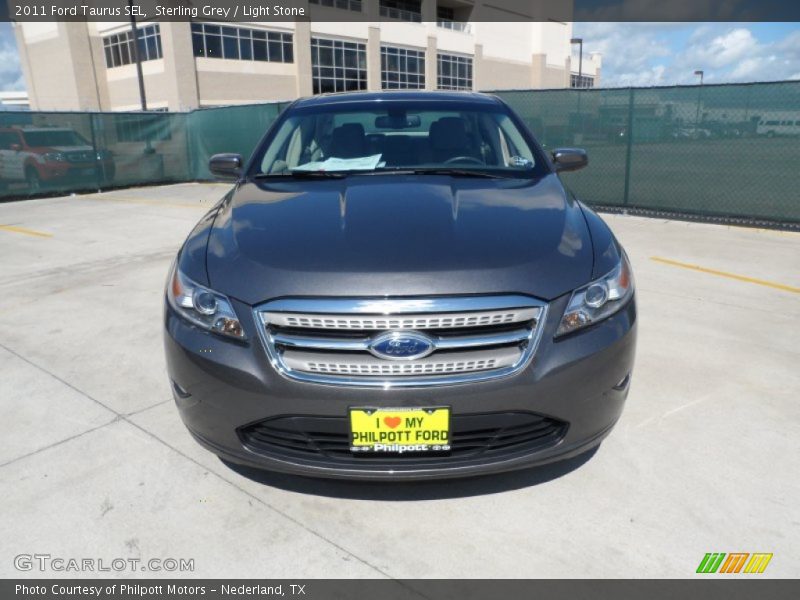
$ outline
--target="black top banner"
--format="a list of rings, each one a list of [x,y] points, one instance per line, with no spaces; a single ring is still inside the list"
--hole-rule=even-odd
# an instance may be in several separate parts
[[[733,21],[754,22],[800,21],[800,3],[796,0],[474,0],[465,0],[457,10],[444,16],[438,11],[436,0],[412,0],[401,4],[386,0],[0,0],[0,20],[24,22],[81,21],[124,21],[133,17],[138,20],[171,21],[207,20],[220,22],[353,21],[390,21],[395,20],[424,22],[444,19],[456,21],[484,22],[545,21],[601,22],[650,22]]]

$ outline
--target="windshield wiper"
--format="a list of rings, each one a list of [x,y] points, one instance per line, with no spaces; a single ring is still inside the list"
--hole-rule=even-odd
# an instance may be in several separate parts
[[[314,171],[297,170],[283,173],[260,173],[253,175],[252,179],[293,178],[325,178],[340,179],[346,177],[351,173],[344,171]]]
[[[451,175],[458,177],[466,177],[489,178],[495,179],[507,177],[504,175],[467,169],[440,167],[430,168],[416,169],[414,173],[419,174]]]
[[[429,168],[410,168],[388,169],[375,169],[374,174],[395,174],[406,175],[410,174],[417,175],[449,175],[457,177],[492,178],[490,179],[506,178],[513,175],[508,176],[494,173],[466,169],[442,167],[431,167]]]
[[[443,167],[432,167],[428,168],[381,168],[370,170],[327,171],[317,170],[294,170],[289,172],[272,174],[262,173],[253,175],[253,179],[290,178],[327,178],[340,179],[352,175],[448,175],[456,177],[499,179],[515,178],[523,175],[513,172],[503,174],[467,169]]]

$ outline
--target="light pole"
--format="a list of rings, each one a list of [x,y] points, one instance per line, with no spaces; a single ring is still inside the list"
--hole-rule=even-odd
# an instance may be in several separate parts
[[[700,80],[700,85],[703,85],[704,70],[695,70],[694,73],[695,76],[699,76]]]
[[[704,72],[703,70],[695,70],[694,75],[699,77],[700,86],[698,90],[697,103],[696,109],[695,128],[695,136],[699,136],[698,126],[699,124],[700,108],[702,88],[703,84]]]
[[[139,54],[138,35],[138,31],[134,12],[132,9],[132,0],[128,0],[128,4],[130,15],[131,29],[131,33],[133,37],[133,57],[136,67],[140,99],[141,107],[141,111],[147,111],[147,107],[145,89],[141,62],[141,58]]]
[[[578,77],[576,88],[583,88],[582,71],[582,64],[583,42],[583,38],[570,38],[570,45],[579,44],[579,54]],[[582,94],[579,92],[577,100],[578,121],[578,125],[580,129],[580,133],[575,135],[574,143],[578,144],[582,142],[583,128],[582,105],[581,107]]]
[[[571,38],[570,43],[571,45],[578,44],[579,46],[579,56],[578,77],[578,81],[576,87],[583,87],[582,78],[582,60],[583,38]]]

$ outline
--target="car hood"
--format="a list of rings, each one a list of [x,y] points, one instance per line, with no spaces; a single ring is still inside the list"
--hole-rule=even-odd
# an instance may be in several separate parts
[[[394,296],[523,292],[544,299],[554,298],[590,281],[593,255],[589,233],[579,205],[568,196],[555,174],[536,180],[455,178],[447,176],[361,175],[341,179],[260,181],[240,184],[222,205],[208,238],[206,265],[211,287],[251,305],[284,296]]]
[[[36,151],[41,152],[93,152],[94,150],[92,146],[84,145],[79,145],[77,146],[40,146],[35,148]]]

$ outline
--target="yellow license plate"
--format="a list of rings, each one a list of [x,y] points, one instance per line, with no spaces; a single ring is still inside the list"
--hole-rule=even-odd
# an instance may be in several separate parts
[[[415,408],[398,408],[394,409],[376,408],[350,408],[351,438],[351,448],[353,452],[401,453],[410,452],[441,452],[450,450],[450,409],[445,407],[419,409]]]

